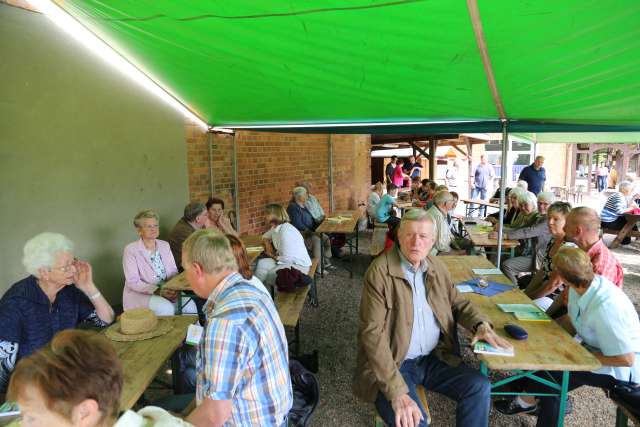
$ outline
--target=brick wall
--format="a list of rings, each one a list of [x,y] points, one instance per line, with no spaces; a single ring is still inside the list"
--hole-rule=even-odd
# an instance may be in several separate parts
[[[269,203],[287,204],[295,181],[306,180],[311,184],[313,192],[325,210],[329,211],[329,134],[289,134],[241,131],[236,134],[237,153],[240,229],[242,233],[256,233],[264,231],[264,206]],[[333,153],[334,203],[336,209],[355,209],[359,202],[364,202],[368,194],[370,178],[370,135],[333,135]],[[206,200],[210,192],[208,139],[207,134],[195,125],[186,124],[187,163],[189,176],[189,193],[191,200]],[[221,134],[212,135],[213,194],[223,199],[227,209],[234,209],[233,166],[233,136]]]

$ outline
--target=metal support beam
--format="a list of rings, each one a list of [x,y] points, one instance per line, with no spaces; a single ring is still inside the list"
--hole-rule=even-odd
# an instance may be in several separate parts
[[[436,158],[437,140],[433,139],[429,139],[429,154],[430,152],[429,161],[429,177],[432,181],[436,179]]]
[[[472,152],[472,145],[468,137],[464,137],[465,142],[467,150],[468,176],[468,198],[471,199],[473,184],[472,178],[473,176]]]
[[[213,179],[213,167],[212,160],[213,156],[212,137],[212,132],[208,132],[207,137],[208,150],[209,182],[209,196],[212,197],[213,195],[214,186]]]
[[[328,153],[329,183],[329,208],[330,212],[334,212],[334,198],[333,183],[334,185],[333,178],[333,147],[332,134],[328,134]]]
[[[509,121],[505,119],[502,123],[502,144],[501,167],[500,187],[499,216],[498,238],[497,257],[497,268],[499,269],[501,265],[502,244],[503,238],[504,205],[505,200],[506,178],[508,173],[507,168],[507,153],[509,144],[508,133]]]
[[[234,195],[233,193],[234,201],[234,208],[236,213],[235,217],[236,221],[235,227],[237,232],[240,233],[240,206],[238,186],[238,166],[237,143],[237,133],[234,132],[233,137],[233,187]]]

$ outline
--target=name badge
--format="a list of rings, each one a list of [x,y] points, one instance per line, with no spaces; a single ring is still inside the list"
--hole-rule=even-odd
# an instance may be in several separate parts
[[[191,324],[188,328],[185,342],[190,345],[195,346],[199,344],[202,338],[203,332],[203,328],[199,325],[195,324]]]

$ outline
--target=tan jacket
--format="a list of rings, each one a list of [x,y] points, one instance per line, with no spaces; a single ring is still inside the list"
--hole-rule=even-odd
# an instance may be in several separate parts
[[[358,350],[356,371],[353,384],[354,394],[364,400],[373,402],[380,390],[389,401],[409,391],[400,373],[399,369],[408,351],[413,323],[412,290],[404,275],[397,247],[393,246],[390,250],[376,258],[366,271],[360,308],[360,321],[358,337]],[[449,365],[457,366],[460,362],[457,334],[457,322],[470,331],[479,323],[488,320],[473,308],[470,302],[463,298],[454,285],[444,264],[435,257],[427,256],[428,268],[425,279],[428,302],[440,326],[441,332],[439,343],[432,353]]]

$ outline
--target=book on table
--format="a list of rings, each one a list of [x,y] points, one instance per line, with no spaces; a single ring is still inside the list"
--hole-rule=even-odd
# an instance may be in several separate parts
[[[524,321],[531,321],[548,322],[552,319],[543,311],[539,309],[536,305],[532,304],[496,304],[502,311],[508,313],[512,313],[516,319]]]
[[[474,346],[473,353],[500,356],[512,357],[516,354],[514,348],[508,349],[498,347],[494,347],[488,343],[484,341],[478,341]]]

